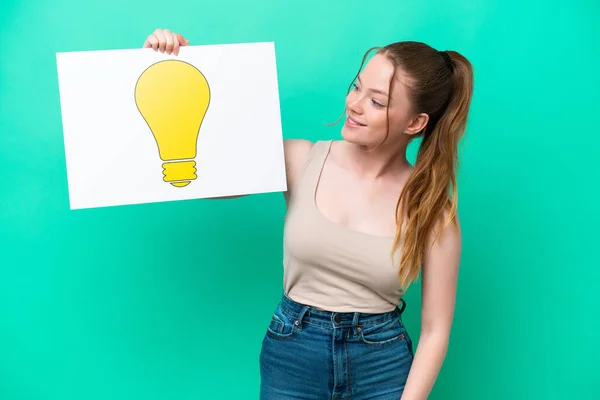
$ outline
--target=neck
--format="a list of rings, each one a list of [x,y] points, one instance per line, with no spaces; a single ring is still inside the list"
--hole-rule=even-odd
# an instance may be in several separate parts
[[[373,148],[342,141],[340,147],[340,154],[339,161],[345,169],[352,170],[362,177],[373,179],[379,179],[386,176],[395,176],[403,173],[411,167],[406,157],[406,152],[409,141],[391,144],[385,143],[377,147]]]

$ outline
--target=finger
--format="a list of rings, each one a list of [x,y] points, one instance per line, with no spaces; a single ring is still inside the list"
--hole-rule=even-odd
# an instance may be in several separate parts
[[[158,49],[160,52],[164,52],[165,51],[166,43],[166,39],[165,35],[163,31],[159,29],[158,29],[154,32],[154,36],[156,36],[158,40]]]
[[[173,53],[174,55],[178,55],[179,53],[180,44],[178,39],[177,36],[178,35],[173,34]]]
[[[171,54],[173,50],[174,43],[173,42],[173,35],[171,31],[165,28],[164,33],[166,41],[166,45],[165,48],[166,54]]]
[[[176,35],[179,42],[180,46],[185,46],[189,45],[190,42],[180,34],[178,34]]]
[[[145,45],[144,43],[144,47],[150,47],[155,51],[157,51],[159,43],[157,38],[153,35],[150,35],[147,39]]]

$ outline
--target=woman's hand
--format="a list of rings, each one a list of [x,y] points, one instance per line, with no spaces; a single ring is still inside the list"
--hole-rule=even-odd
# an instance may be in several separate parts
[[[153,33],[149,35],[144,43],[143,48],[153,48],[154,51],[159,51],[168,54],[179,55],[179,47],[189,45],[190,41],[186,39],[180,34],[174,33],[167,29],[156,29]]]

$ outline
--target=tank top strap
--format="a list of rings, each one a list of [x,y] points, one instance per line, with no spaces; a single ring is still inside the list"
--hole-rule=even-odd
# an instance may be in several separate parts
[[[318,141],[314,143],[305,163],[302,168],[297,178],[297,182],[293,191],[296,192],[292,195],[296,198],[302,198],[311,201],[313,200],[316,187],[320,178],[323,167],[329,153],[332,141],[328,140],[329,141]]]

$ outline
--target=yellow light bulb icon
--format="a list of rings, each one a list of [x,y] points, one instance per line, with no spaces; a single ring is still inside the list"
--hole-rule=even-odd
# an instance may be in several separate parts
[[[197,68],[190,64],[179,60],[165,60],[156,63],[147,68],[140,76],[135,87],[135,101],[138,109],[148,125],[156,141],[160,157],[163,161],[163,180],[176,187],[184,187],[196,178],[195,158],[197,153],[197,141],[200,129],[210,102],[210,89],[207,81],[204,76]]]

